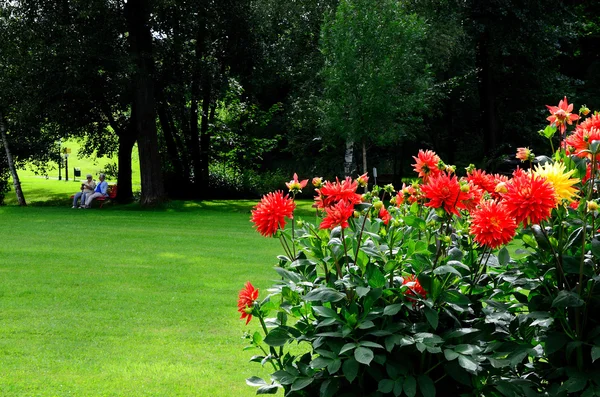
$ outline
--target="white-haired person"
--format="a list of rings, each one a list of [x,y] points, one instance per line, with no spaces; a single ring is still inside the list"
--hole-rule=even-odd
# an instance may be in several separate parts
[[[81,184],[81,190],[73,196],[73,204],[72,208],[77,208],[77,203],[80,199],[80,205],[84,207],[86,200],[87,196],[94,193],[94,190],[96,186],[96,182],[92,178],[92,174],[86,174],[86,182]]]
[[[92,194],[86,195],[86,199],[85,204],[82,208],[90,208],[92,202],[95,198],[103,196],[104,197],[108,197],[108,184],[105,180],[105,174],[101,173],[99,175],[99,182],[96,186]]]

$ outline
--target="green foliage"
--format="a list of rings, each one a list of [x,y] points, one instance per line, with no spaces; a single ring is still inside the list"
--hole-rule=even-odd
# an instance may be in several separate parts
[[[389,0],[374,2],[366,0],[343,0],[339,4],[335,15],[328,19],[322,29],[321,47],[325,60],[323,71],[325,89],[322,107],[326,129],[345,140],[364,141],[382,146],[400,141],[406,135],[405,128],[421,118],[426,108],[430,75],[422,53],[427,26],[422,18],[409,12],[401,2]]]

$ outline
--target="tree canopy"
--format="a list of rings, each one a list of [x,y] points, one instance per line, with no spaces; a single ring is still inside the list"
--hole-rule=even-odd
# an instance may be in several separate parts
[[[418,147],[432,148],[460,166],[473,162],[492,167],[518,146],[547,144],[537,134],[545,120],[544,104],[556,104],[565,94],[576,103],[599,107],[598,58],[595,50],[600,42],[597,5],[562,0],[549,9],[544,1],[473,1],[439,0],[414,1],[320,0],[279,2],[272,0],[188,0],[175,2],[163,0],[92,0],[85,2],[70,0],[3,0],[0,5],[0,109],[6,128],[6,138],[17,169],[27,162],[50,168],[59,158],[57,143],[60,138],[81,138],[87,151],[118,158],[119,200],[132,200],[131,153],[137,142],[142,177],[141,202],[150,206],[170,198],[202,198],[261,194],[296,172],[331,176],[345,172],[362,172],[372,165],[399,182]],[[8,178],[5,151],[0,151],[0,177]]]

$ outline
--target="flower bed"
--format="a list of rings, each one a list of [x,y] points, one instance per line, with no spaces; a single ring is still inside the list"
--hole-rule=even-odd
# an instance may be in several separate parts
[[[518,168],[510,178],[469,167],[463,177],[431,151],[419,151],[414,166],[419,179],[396,192],[391,184],[359,195],[358,190],[367,186],[368,175],[329,182],[314,177],[317,224],[294,218],[294,196],[309,183],[296,177],[287,184],[290,193],[276,192],[266,195],[252,212],[252,221],[260,234],[281,239],[283,253],[275,270],[282,279],[259,298],[259,292],[249,282],[239,295],[238,308],[247,324],[256,316],[262,330],[245,334],[256,354],[251,360],[272,368],[271,379],[249,378],[246,383],[258,387],[258,394],[276,393],[282,387],[286,396],[539,396],[600,396],[597,359],[600,355],[600,248],[597,201],[598,161],[600,154],[600,116],[583,107],[579,115],[572,114],[573,105],[563,99],[557,107],[549,107],[551,125],[541,132],[551,141],[560,141],[551,161],[532,167],[533,152],[523,147],[516,154],[527,168]]]

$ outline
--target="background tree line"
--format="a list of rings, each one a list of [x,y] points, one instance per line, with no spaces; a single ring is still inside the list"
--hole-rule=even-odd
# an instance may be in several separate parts
[[[2,0],[0,11],[0,118],[5,148],[0,155],[0,188],[7,190],[11,158],[16,169],[27,162],[43,167],[60,158],[56,144],[60,138],[80,137],[89,151],[118,157],[119,200],[126,202],[132,200],[131,154],[136,144],[140,160],[142,205],[154,205],[166,199],[256,195],[279,185],[292,174],[333,176],[367,171],[376,166],[383,177],[399,184],[418,148],[430,148],[460,167],[472,162],[492,170],[518,146],[546,147],[537,132],[545,122],[545,104],[556,104],[564,95],[592,109],[600,107],[600,60],[596,48],[600,47],[599,5],[593,2],[557,1],[549,8],[546,1],[452,0],[292,0],[285,2],[274,0]]]

